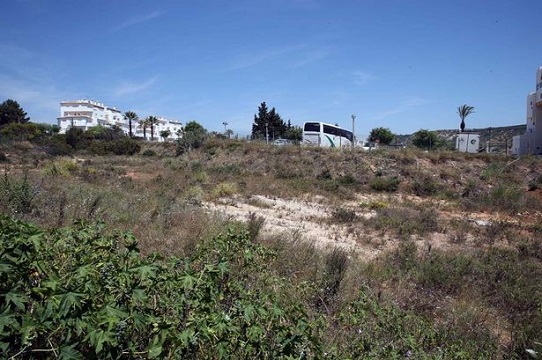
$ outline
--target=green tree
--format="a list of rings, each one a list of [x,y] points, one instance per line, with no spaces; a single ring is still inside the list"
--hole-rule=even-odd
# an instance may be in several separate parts
[[[71,127],[66,131],[65,138],[66,138],[66,142],[71,148],[75,149],[79,149],[84,148],[87,144],[87,140],[84,136],[85,131],[83,129],[75,127]]]
[[[123,130],[117,125],[110,126],[106,126],[98,125],[87,129],[84,133],[85,138],[90,141],[93,140],[97,140],[114,141],[122,139],[126,136]]]
[[[155,126],[159,124],[159,121],[157,117],[153,116],[149,116],[147,119],[148,123],[150,127],[151,133],[151,141],[154,141],[154,132]]]
[[[40,130],[43,134],[51,136],[60,132],[60,126],[59,126],[56,124],[37,123],[36,125],[37,125]]]
[[[303,131],[301,127],[297,126],[290,126],[285,132],[283,135],[284,138],[294,141],[298,142],[302,141],[302,135]]]
[[[171,131],[166,129],[167,130],[164,130],[160,131],[160,138],[161,136],[164,140],[164,141],[171,135]]]
[[[413,145],[419,148],[428,149],[435,149],[443,145],[441,140],[436,132],[422,129],[413,134],[412,141]]]
[[[0,128],[0,135],[6,139],[21,141],[32,141],[38,138],[43,135],[42,131],[38,125],[33,123],[8,123]]]
[[[18,123],[20,124],[28,122],[30,119],[18,103],[19,102],[9,99],[0,104],[0,126],[5,125],[11,123]]]
[[[129,123],[129,137],[133,137],[132,127],[132,123],[138,121],[138,116],[135,112],[131,111],[127,111],[124,115],[125,119],[127,119]]]
[[[265,102],[262,102],[258,109],[258,114],[254,116],[254,121],[252,127],[252,138],[257,139],[279,138],[283,136],[287,129],[287,125],[274,108],[269,111]]]
[[[465,125],[465,118],[472,113],[475,113],[474,108],[475,107],[464,104],[465,105],[462,105],[457,108],[457,112],[461,119],[460,128],[462,133],[463,131],[464,133]]]
[[[204,142],[208,136],[207,131],[204,127],[195,121],[191,121],[186,124],[183,130],[182,135],[177,141],[177,154],[180,155],[192,149],[199,148]]]
[[[390,128],[379,127],[378,128],[374,128],[372,129],[368,139],[371,142],[378,142],[378,143],[387,145],[389,144],[394,140],[395,136],[389,129]]]

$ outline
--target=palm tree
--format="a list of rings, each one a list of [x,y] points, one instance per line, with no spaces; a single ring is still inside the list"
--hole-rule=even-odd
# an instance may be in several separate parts
[[[150,116],[145,120],[147,120],[151,130],[151,141],[154,141],[154,128],[159,122],[158,118],[154,116]]]
[[[146,135],[146,130],[150,125],[150,124],[147,117],[146,119],[142,120],[139,121],[140,126],[144,129],[143,130],[144,139],[147,140]]]
[[[457,112],[459,115],[461,119],[461,123],[460,126],[461,132],[464,132],[465,126],[465,118],[472,113],[474,113],[474,107],[465,104],[457,108]]]
[[[124,115],[125,119],[127,119],[129,123],[129,137],[133,137],[132,128],[132,122],[134,121],[138,121],[138,116],[135,112],[131,111],[127,111]]]

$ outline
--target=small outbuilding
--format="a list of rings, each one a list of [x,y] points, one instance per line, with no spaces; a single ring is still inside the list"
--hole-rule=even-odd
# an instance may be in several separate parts
[[[480,150],[480,133],[463,132],[458,134],[456,138],[456,150],[461,152],[474,153],[478,153]]]

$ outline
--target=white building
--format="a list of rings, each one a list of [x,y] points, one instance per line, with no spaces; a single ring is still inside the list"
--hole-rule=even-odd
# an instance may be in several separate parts
[[[61,134],[65,133],[70,127],[76,127],[85,130],[99,125],[106,126],[117,126],[121,128],[125,134],[129,134],[129,121],[126,119],[121,111],[114,107],[109,107],[96,101],[90,100],[76,100],[74,101],[64,101],[60,103],[60,115],[57,119]],[[154,128],[154,141],[164,141],[176,139],[182,130],[182,125],[180,122],[167,119],[162,117],[158,117],[158,123]],[[150,127],[143,129],[143,118],[132,124],[132,135],[143,138],[145,133],[147,139],[151,140],[151,131]],[[170,131],[170,135],[166,138],[161,137],[161,132],[166,130]]]
[[[60,117],[57,118],[60,129],[60,133],[65,133],[70,127],[75,127],[87,130],[92,127],[100,125],[106,126],[117,125],[121,126],[121,122],[125,119],[121,111],[113,107],[108,107],[101,103],[91,100],[77,100],[75,101],[64,101],[60,103]]]
[[[132,132],[135,137],[145,138],[150,141],[153,136],[155,141],[171,141],[179,138],[182,131],[182,126],[181,122],[176,121],[167,119],[163,117],[157,117],[158,121],[158,124],[154,126],[153,135],[149,126],[144,129],[143,122],[144,119],[140,119],[138,123],[132,125]],[[164,131],[169,131],[169,136],[166,138],[161,137],[161,133]],[[128,121],[126,121],[126,125],[128,128]]]
[[[538,68],[536,76],[536,91],[530,93],[527,98],[526,134],[515,136],[513,138],[512,153],[519,155],[532,154],[542,154],[542,66]]]
[[[474,153],[478,153],[480,149],[480,134],[476,133],[464,132],[459,134],[456,138],[456,150],[461,152]]]

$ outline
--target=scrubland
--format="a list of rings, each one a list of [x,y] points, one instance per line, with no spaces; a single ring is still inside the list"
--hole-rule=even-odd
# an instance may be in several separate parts
[[[542,162],[541,158],[402,149],[383,149],[372,151],[307,148],[295,146],[274,147],[263,144],[212,138],[200,148],[176,157],[175,144],[144,144],[141,153],[131,156],[98,156],[82,151],[71,157],[50,156],[31,143],[21,142],[2,146],[0,190],[1,278],[0,349],[9,356],[54,357],[287,358],[395,358],[490,359],[542,357]]]

